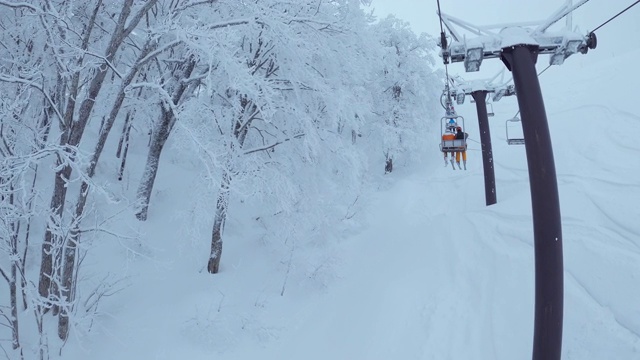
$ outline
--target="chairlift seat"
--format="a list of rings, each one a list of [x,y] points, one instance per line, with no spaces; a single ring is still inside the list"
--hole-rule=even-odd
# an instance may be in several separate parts
[[[523,145],[525,144],[525,140],[522,138],[515,138],[511,139],[507,139],[508,146],[509,145]]]
[[[442,140],[441,146],[441,151],[444,152],[454,152],[465,151],[466,149],[466,140],[462,139],[457,139],[453,140]]]

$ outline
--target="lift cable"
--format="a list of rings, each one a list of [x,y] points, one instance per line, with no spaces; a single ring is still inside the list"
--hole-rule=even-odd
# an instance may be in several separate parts
[[[438,12],[439,19],[441,31],[440,38],[440,45],[443,52],[447,49],[447,43],[446,36],[444,31],[442,15],[441,16],[440,0],[437,0]],[[447,54],[443,53],[443,60],[445,67],[445,75],[446,77],[445,90],[447,98],[447,102],[451,101],[450,100],[450,96],[449,85],[450,81],[448,71],[448,59]],[[449,111],[448,107],[444,104],[442,104],[446,111]]]
[[[636,0],[636,1],[615,15],[600,25],[590,32],[590,33],[594,33],[594,32],[610,22],[631,8],[639,3],[640,3],[640,0]],[[548,65],[547,67],[537,74],[537,76],[539,76],[552,66]],[[520,112],[519,109],[518,112],[514,115],[514,119]]]
[[[547,66],[547,67],[537,74],[538,77],[542,74],[548,69],[551,67],[551,64]]]
[[[444,34],[443,25],[443,23],[441,15],[440,1],[438,0],[437,0],[438,12],[440,22],[441,34]]]
[[[552,66],[550,63],[549,65],[537,74],[538,77],[542,74]],[[518,116],[517,115],[520,113],[520,110],[518,110],[516,114],[512,117],[514,118]],[[640,0],[638,0],[639,1],[640,3]]]
[[[617,14],[606,21],[602,24],[597,27],[593,30],[590,32],[594,32],[613,20],[631,8],[639,3],[640,3],[640,0],[637,0],[632,4],[628,6],[628,7],[621,11]]]

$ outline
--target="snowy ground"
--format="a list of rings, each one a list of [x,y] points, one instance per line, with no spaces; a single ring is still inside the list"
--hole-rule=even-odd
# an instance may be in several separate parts
[[[185,213],[190,194],[174,192],[184,165],[174,162],[162,168],[149,222],[129,225],[144,234],[139,245],[106,245],[102,266],[108,266],[113,278],[125,278],[123,291],[104,301],[102,316],[89,334],[71,340],[62,356],[67,359],[449,359],[525,359],[531,356],[533,317],[533,240],[529,189],[524,148],[505,144],[504,121],[517,111],[516,99],[506,98],[493,105],[496,115],[491,121],[498,203],[485,208],[481,156],[478,143],[472,143],[466,173],[443,167],[435,135],[424,144],[429,151],[423,164],[399,169],[385,179],[353,220],[362,222],[335,244],[299,250],[305,256],[327,259],[321,267],[287,269],[287,259],[271,252],[268,245],[260,242],[261,228],[238,212],[228,223],[222,272],[212,277],[204,269],[208,227],[203,226],[202,243],[193,244],[177,219]],[[636,62],[640,51],[631,51],[605,62],[590,64],[587,57],[568,59],[564,66],[550,68],[541,79],[554,146],[563,221],[565,277],[564,359],[640,359],[640,149],[636,137],[640,130],[640,110],[632,82],[640,78]],[[466,104],[457,110],[466,117],[472,139],[478,140],[474,104]],[[541,67],[546,66],[546,57],[540,57]]]

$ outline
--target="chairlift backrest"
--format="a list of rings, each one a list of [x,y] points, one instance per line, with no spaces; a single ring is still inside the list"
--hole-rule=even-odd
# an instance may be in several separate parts
[[[495,115],[493,109],[493,107],[491,103],[487,103],[487,116],[490,117],[494,116]]]

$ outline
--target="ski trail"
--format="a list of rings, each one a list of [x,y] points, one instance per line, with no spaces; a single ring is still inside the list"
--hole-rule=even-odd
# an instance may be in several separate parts
[[[294,329],[258,352],[250,354],[276,358],[333,359],[392,359],[397,358],[423,360],[475,358],[513,358],[523,355],[511,349],[528,348],[531,321],[529,293],[530,284],[521,280],[521,273],[530,271],[527,265],[516,270],[516,264],[529,262],[520,255],[497,253],[491,244],[494,234],[479,232],[475,217],[464,214],[468,208],[483,209],[482,192],[470,197],[463,191],[455,191],[472,185],[480,175],[478,169],[456,173],[457,178],[452,178],[448,169],[425,170],[397,181],[396,185],[373,200],[368,229],[343,246],[342,278],[302,313]],[[513,305],[509,299],[515,298],[510,292],[522,294],[522,301]],[[451,182],[451,191],[442,191],[441,182]],[[505,339],[521,345],[505,347],[501,342]],[[528,248],[516,241],[515,247]]]
[[[636,330],[632,328],[632,325],[626,325],[627,321],[623,318],[619,319],[614,312],[600,300],[599,301],[599,296],[595,294],[589,289],[587,285],[582,282],[570,271],[565,271],[565,275],[568,275],[569,284],[579,289],[585,296],[587,298],[605,311],[611,313],[612,321],[615,325],[622,329],[624,333],[626,333],[634,338],[633,341],[640,342],[640,333]]]
[[[429,202],[422,204],[430,214],[425,215],[434,238],[445,240],[432,244],[434,251],[441,251],[442,256],[452,253],[445,268],[451,273],[450,280],[438,288],[430,287],[437,295],[428,318],[429,328],[424,359],[456,359],[477,357],[502,359],[519,357],[523,354],[512,350],[530,348],[531,330],[533,315],[531,311],[533,283],[527,276],[532,273],[531,245],[514,240],[504,241],[493,232],[482,232],[477,229],[487,229],[487,221],[496,221],[494,215],[482,216],[490,209],[485,207],[481,165],[478,161],[466,172],[450,174],[450,169],[436,169],[424,182],[424,191],[435,188],[437,183],[450,183],[452,192],[430,192]],[[502,222],[493,226],[496,231],[506,226]],[[508,340],[514,346],[504,346],[504,339]],[[518,234],[517,223],[510,233]],[[514,298],[520,301],[513,303]]]
[[[430,228],[432,221],[426,220],[429,215],[425,210],[425,204],[441,201],[440,194],[425,189],[424,182],[412,178],[402,179],[390,190],[380,193],[373,203],[373,210],[369,215],[370,227],[343,247],[342,278],[304,314],[289,338],[282,339],[265,350],[276,358],[334,359],[380,359],[401,358],[412,353],[411,359],[424,359],[427,353],[443,353],[441,345],[436,349],[425,348],[423,344],[429,335],[429,319],[443,302],[437,300],[451,297],[442,293],[449,290],[447,283],[451,277],[456,277],[455,260],[458,255],[452,248],[446,234],[433,233]]]

